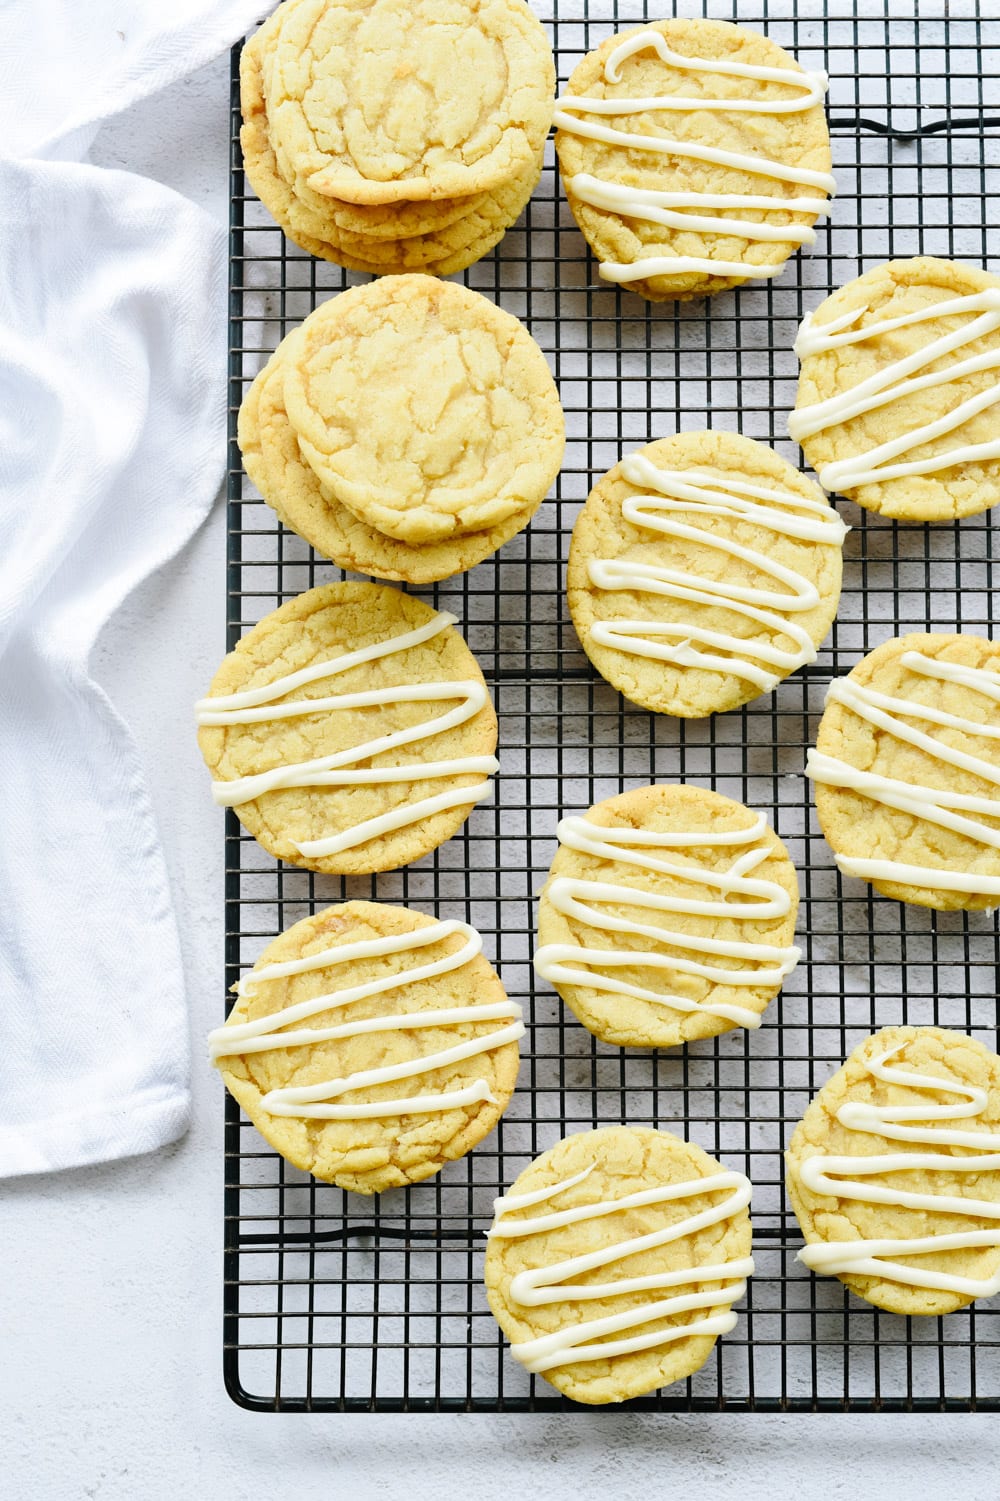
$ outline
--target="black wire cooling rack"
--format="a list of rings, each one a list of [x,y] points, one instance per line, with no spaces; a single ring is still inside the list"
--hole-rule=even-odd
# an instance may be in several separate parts
[[[838,502],[850,523],[840,615],[819,660],[739,712],[692,723],[650,715],[626,704],[587,664],[567,618],[562,577],[572,523],[593,481],[629,449],[679,429],[735,428],[797,459],[785,429],[797,378],[792,343],[801,315],[871,264],[923,252],[989,266],[1000,215],[1000,10],[968,0],[899,6],[761,0],[678,4],[669,14],[706,14],[763,29],[809,68],[826,67],[838,196],[829,228],[775,280],[694,304],[653,306],[600,282],[559,189],[550,147],[542,181],[521,221],[464,279],[524,320],[549,357],[567,415],[570,442],[555,495],[501,554],[424,595],[456,613],[490,684],[500,719],[500,768],[494,801],[479,805],[454,840],[403,872],[343,882],[278,865],[226,815],[226,986],[278,931],[332,901],[374,897],[474,923],[529,1022],[517,1095],[497,1132],[433,1180],[368,1201],[316,1182],[276,1157],[228,1099],[226,1130],[224,1375],[232,1398],[253,1410],[546,1410],[573,1407],[512,1360],[489,1312],[481,1283],[483,1240],[494,1197],[562,1134],[622,1120],[676,1129],[754,1180],[755,1273],[737,1327],[693,1379],[631,1404],[644,1410],[1000,1410],[1000,1299],[939,1319],[909,1320],[873,1310],[832,1279],[814,1279],[794,1258],[801,1239],[783,1192],[782,1148],[809,1098],[871,1029],[905,1021],[966,1029],[996,1047],[999,940],[993,919],[904,908],[839,875],[816,824],[802,770],[829,680],[890,635],[928,627],[990,634],[998,529],[987,516],[935,527],[897,525]],[[535,898],[554,852],[556,819],[626,788],[656,780],[693,780],[765,810],[800,870],[802,961],[760,1028],[667,1052],[623,1051],[597,1043],[531,973]],[[357,279],[294,249],[245,187],[239,153],[238,49],[233,53],[228,596],[228,644],[287,597],[340,574],[278,523],[242,474],[235,416],[247,385],[280,338],[318,303]],[[534,0],[551,34],[562,84],[581,55],[618,28],[669,12],[666,3]]]

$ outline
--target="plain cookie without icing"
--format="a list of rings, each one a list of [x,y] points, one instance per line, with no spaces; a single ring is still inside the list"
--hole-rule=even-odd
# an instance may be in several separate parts
[[[621,1046],[672,1047],[742,1026],[753,1029],[801,955],[793,944],[798,898],[797,874],[783,845],[759,814],[713,791],[681,784],[640,787],[597,804],[583,817],[567,818],[559,825],[560,846],[539,901],[537,970],[552,983],[582,1024],[603,1041]]]
[[[805,772],[813,779],[819,823],[843,873],[869,880],[880,893],[893,899],[943,910],[990,910],[1000,902],[1000,644],[966,634],[914,634],[884,642],[829,688],[814,750],[809,751]]]
[[[454,626],[455,618],[382,584],[344,582],[311,589],[263,618],[224,660],[198,710],[200,748],[212,775],[215,801],[232,806],[248,831],[276,858],[332,874],[366,874],[410,864],[451,837],[489,789],[497,737],[496,717],[479,666]]]
[[[603,677],[632,701],[655,712],[695,718],[730,710],[771,689],[790,673],[814,658],[835,617],[840,592],[845,526],[820,489],[764,444],[731,433],[705,430],[657,440],[619,463],[595,485],[574,527],[567,574],[568,603],[573,623],[586,654]]]
[[[570,208],[599,263],[602,277],[622,284],[650,300],[682,300],[714,294],[756,277],[773,275],[800,246],[814,241],[813,225],[834,189],[828,132],[822,103],[826,76],[806,74],[790,55],[764,36],[727,22],[676,18],[652,23],[610,37],[576,67],[556,108],[556,148]],[[739,72],[746,67],[781,71],[778,78],[752,78]],[[664,98],[694,101],[698,108],[653,107]],[[739,101],[743,109],[716,106],[721,99]],[[625,142],[607,138],[608,131],[625,133]]]
[[[972,1038],[934,1027],[889,1027],[864,1041],[815,1097],[794,1132],[786,1155],[788,1193],[807,1244],[800,1258],[816,1271],[837,1276],[853,1292],[875,1306],[901,1315],[941,1315],[1000,1290],[1000,1059]]]
[[[281,344],[249,388],[238,415],[238,439],[246,472],[280,520],[343,569],[421,586],[464,572],[495,552],[528,524],[544,498],[487,531],[457,536],[445,541],[413,545],[385,536],[353,515],[321,482],[303,457],[283,403],[285,355],[294,349],[300,330],[294,330]]]
[[[285,354],[283,400],[302,452],[322,483],[353,513],[385,535],[414,544],[438,541],[499,525],[540,502],[558,471],[566,439],[559,397],[542,351],[519,321],[467,287],[421,275],[391,276],[347,291],[321,305],[303,324],[293,350]]]
[[[738,1321],[731,1305],[742,1297],[752,1270],[749,1179],[728,1171],[699,1147],[665,1131],[619,1125],[568,1137],[533,1161],[497,1205],[487,1244],[485,1278],[488,1301],[516,1359],[572,1400],[588,1404],[619,1403],[689,1376],[706,1362],[719,1335],[730,1331]]]
[[[546,34],[523,0],[414,0],[402,7],[397,0],[298,0],[286,9],[266,64],[265,83],[273,143],[282,175],[292,184],[301,177],[312,190],[358,205],[432,201],[492,190],[525,169],[540,154],[553,116],[554,66]]]
[[[789,418],[789,430],[824,485],[868,509],[894,519],[929,522],[948,520],[980,513],[1000,501],[1000,383],[1000,279],[972,266],[926,257],[880,265],[834,293],[803,321],[796,343],[801,365],[795,412]]]
[[[430,234],[446,227],[469,212],[490,204],[493,195],[485,193],[429,201],[364,204],[349,203],[311,189],[301,177],[289,182],[281,175],[271,141],[263,74],[268,69],[281,22],[294,0],[285,0],[249,40],[241,53],[241,103],[245,127],[253,122],[263,126],[252,138],[258,151],[265,153],[269,169],[303,214],[302,227],[310,216],[315,223],[370,240],[398,240]]]
[[[267,1141],[294,1166],[356,1193],[372,1194],[425,1179],[470,1150],[495,1127],[513,1092],[519,1064],[518,1039],[524,1032],[519,1006],[509,1001],[497,974],[481,953],[480,936],[465,924],[439,921],[408,909],[369,902],[348,902],[302,920],[271,942],[236,988],[239,997],[226,1024],[210,1035],[210,1050],[226,1086]]]

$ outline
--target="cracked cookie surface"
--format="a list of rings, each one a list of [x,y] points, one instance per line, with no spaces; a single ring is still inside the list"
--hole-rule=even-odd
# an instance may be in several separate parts
[[[491,192],[431,203],[375,205],[344,204],[309,188],[300,180],[292,186],[280,174],[272,145],[261,74],[261,54],[278,13],[246,44],[241,55],[242,149],[246,176],[263,204],[290,238],[307,252],[354,270],[380,275],[415,270],[446,276],[468,267],[490,250],[518,217],[536,185],[541,171],[541,156]]]
[[[376,703],[241,724],[202,725],[197,739],[213,778],[218,784],[347,752],[374,739],[422,725],[451,711],[459,701],[455,692],[419,701],[392,701],[389,690],[400,685],[475,684],[485,700],[472,717],[422,738],[367,756],[362,769],[404,767],[468,757],[492,757],[497,743],[497,720],[478,664],[458,631],[448,625],[423,642],[294,688],[279,703],[377,691],[384,696]],[[359,874],[391,869],[413,862],[451,837],[470,815],[473,803],[459,803],[330,854],[303,854],[298,845],[350,833],[369,820],[404,812],[409,804],[484,782],[483,772],[457,772],[449,776],[353,785],[294,785],[270,790],[235,807],[238,818],[263,847],[277,858],[332,874]],[[317,587],[291,600],[261,620],[224,659],[202,704],[210,710],[212,698],[261,688],[287,676],[405,634],[433,622],[438,613],[419,600],[377,583],[344,582]]]
[[[492,1098],[407,1113],[405,1107],[386,1115],[326,1120],[272,1114],[263,1102],[270,1091],[308,1087],[397,1064],[409,1064],[502,1029],[508,1022],[489,1015],[481,1022],[476,1019],[373,1031],[264,1052],[219,1056],[217,1062],[226,1086],[267,1141],[294,1166],[356,1193],[372,1194],[425,1179],[470,1150],[495,1127],[513,1092],[520,1059],[516,1040],[413,1076],[360,1085],[335,1097],[349,1108],[456,1092],[480,1081],[487,1085]],[[448,972],[369,995],[344,1007],[336,992],[383,981],[462,950],[463,934],[453,932],[417,950],[358,957],[339,966],[313,969],[256,982],[249,976],[252,993],[239,996],[226,1025],[230,1028],[330,994],[331,1008],[309,1015],[305,1025],[314,1030],[396,1016],[474,1007],[502,1009],[507,997],[495,970],[481,953]],[[255,971],[349,945],[366,944],[439,926],[434,919],[409,909],[356,900],[327,909],[297,923],[269,944],[256,962]]]
[[[301,454],[297,435],[288,418],[284,403],[284,359],[297,343],[299,329],[288,335],[250,386],[239,413],[238,438],[246,472],[279,519],[343,569],[422,586],[466,571],[487,557],[524,528],[540,506],[543,496],[490,529],[423,544],[412,544],[387,537],[349,511],[321,481]]]
[[[292,184],[301,177],[312,190],[358,205],[431,201],[491,190],[529,166],[540,153],[552,118],[555,69],[544,29],[521,0],[349,0],[294,0],[286,6],[264,68],[273,142],[281,173]]]
[[[414,544],[440,541],[500,525],[540,501],[560,468],[566,434],[558,394],[541,349],[519,321],[479,294],[457,284],[422,275],[392,276],[345,292],[321,305],[303,324],[293,348],[285,354],[283,400],[302,454],[325,486],[356,516],[387,536]]]
[[[255,153],[267,155],[268,170],[277,177],[286,192],[303,211],[302,224],[303,229],[310,215],[317,222],[373,239],[382,238],[393,240],[423,235],[445,227],[477,204],[489,202],[490,193],[466,195],[430,201],[365,204],[349,203],[311,189],[300,175],[289,182],[281,174],[271,141],[263,77],[268,68],[285,9],[282,4],[247,42],[241,55],[241,103],[245,128],[253,124],[257,127],[251,136]]]

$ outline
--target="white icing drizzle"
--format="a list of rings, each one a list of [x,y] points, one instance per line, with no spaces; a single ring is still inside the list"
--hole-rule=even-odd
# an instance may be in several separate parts
[[[906,781],[863,770],[812,748],[807,755],[806,775],[819,784],[852,790],[875,802],[963,835],[983,846],[1000,850],[1000,826],[982,819],[1000,820],[1000,795],[987,797]],[[921,750],[946,765],[967,771],[1000,788],[1000,766],[949,744],[908,723],[901,716],[992,740],[1000,740],[1000,723],[982,723],[909,698],[891,697],[848,677],[834,680],[827,691],[826,702],[838,702],[878,729]],[[836,854],[836,863],[843,873],[868,879],[1000,897],[1000,877],[880,859],[862,859]],[[970,667],[907,650],[899,657],[900,664],[921,677],[958,684],[1000,703],[1000,672]]]
[[[320,698],[293,698],[281,703],[276,701],[317,680],[336,677],[360,665],[402,653],[433,638],[457,622],[455,615],[440,611],[421,627],[288,674],[258,688],[201,699],[195,707],[199,726],[228,726],[411,702],[458,700],[456,706],[422,723],[373,738],[333,754],[303,762],[282,764],[261,773],[212,783],[213,800],[220,806],[238,806],[277,789],[313,787],[334,788],[433,780],[470,774],[491,775],[499,769],[494,756],[470,756],[381,767],[362,767],[364,761],[407,744],[428,739],[470,721],[488,702],[488,691],[481,681],[465,680],[402,684]],[[339,853],[453,807],[474,804],[488,794],[491,784],[485,780],[415,801],[403,800],[398,807],[327,837],[292,843],[303,856],[316,858]]]
[[[849,1131],[936,1148],[948,1146],[974,1150],[975,1156],[938,1151],[849,1155],[815,1155],[800,1165],[799,1177],[812,1193],[832,1195],[835,1199],[912,1209],[921,1215],[941,1213],[1000,1221],[1000,1202],[961,1196],[895,1189],[887,1184],[869,1182],[871,1178],[906,1171],[977,1173],[1000,1171],[1000,1133],[954,1130],[939,1123],[980,1117],[988,1106],[988,1092],[947,1075],[927,1075],[885,1065],[906,1046],[904,1042],[863,1063],[873,1078],[913,1090],[959,1095],[959,1104],[920,1102],[909,1105],[882,1105],[848,1100],[837,1112],[837,1121]],[[872,1276],[906,1285],[953,1292],[973,1298],[993,1295],[1000,1290],[1000,1271],[984,1281],[907,1265],[895,1259],[977,1247],[1000,1247],[1000,1223],[994,1228],[915,1237],[823,1242],[807,1246],[797,1254],[808,1267],[821,1273]]]
[[[839,515],[823,501],[756,485],[728,475],[723,479],[694,470],[662,470],[640,455],[632,455],[622,463],[622,476],[635,486],[645,486],[654,492],[628,496],[621,506],[624,519],[655,534],[694,542],[744,561],[786,588],[780,591],[624,559],[591,559],[587,567],[590,580],[598,589],[636,592],[729,610],[793,641],[793,650],[782,648],[772,640],[741,637],[697,625],[697,617],[676,623],[641,620],[598,621],[590,629],[591,639],[599,645],[683,667],[692,667],[742,677],[764,692],[773,688],[784,674],[816,659],[817,650],[809,633],[791,617],[816,608],[821,598],[813,582],[763,553],[698,523],[700,517],[723,517],[760,527],[766,531],[823,545],[841,546],[847,529]],[[696,649],[692,642],[734,654],[728,657]],[[685,522],[668,519],[678,511],[694,518]],[[674,638],[680,644],[667,646],[661,638]],[[779,675],[767,670],[768,665],[782,669]]]
[[[693,72],[775,82],[803,90],[800,95],[782,99],[703,98],[669,94],[652,97],[598,97],[566,95],[557,100],[554,125],[568,134],[628,149],[710,163],[834,194],[833,175],[758,156],[666,137],[634,133],[602,123],[600,117],[621,117],[650,111],[752,113],[777,115],[801,112],[820,103],[828,86],[827,74],[691,57],[673,52],[660,32],[649,28],[629,37],[610,53],[604,65],[604,79],[610,83],[620,82],[620,64],[638,52],[653,49],[668,65]],[[806,213],[818,216],[830,211],[826,199],[757,194],[716,194],[693,191],[664,192],[627,186],[580,173],[567,178],[567,188],[579,201],[619,215],[682,230],[733,236],[756,242],[778,241],[812,245],[816,236],[811,227],[732,219],[710,211],[723,208]],[[653,256],[627,263],[605,262],[599,267],[602,278],[621,284],[655,276],[702,272],[726,276],[765,278],[780,274],[781,266],[760,266],[748,260],[728,261],[688,256]],[[705,210],[700,215],[675,212],[685,208]]]
[[[714,214],[710,216],[675,212],[680,207],[768,209],[774,206],[774,200],[765,196],[721,193],[670,192],[628,187],[596,178],[589,174],[576,174],[570,181],[574,195],[593,206],[625,214],[631,204],[641,203],[646,210],[640,217],[667,227],[736,235],[760,241],[791,241],[801,244],[814,244],[815,233],[810,226],[779,225],[726,219]],[[829,212],[829,204],[824,200],[795,198],[781,200],[786,209],[818,214]]]
[[[332,947],[312,955],[257,968],[237,982],[237,994],[251,997],[259,985],[291,975],[347,965],[363,959],[417,951],[460,933],[466,942],[457,951],[363,984],[326,993],[250,1021],[223,1025],[208,1034],[211,1060],[346,1039],[368,1033],[409,1032],[464,1023],[508,1020],[508,1025],[441,1051],[304,1086],[291,1086],[268,1091],[260,1105],[272,1115],[325,1120],[351,1120],[436,1112],[494,1099],[486,1080],[478,1079],[460,1089],[383,1101],[335,1104],[343,1095],[426,1074],[517,1041],[525,1033],[520,1006],[511,1001],[391,1014],[314,1029],[295,1025],[323,1012],[338,1011],[371,997],[393,992],[463,967],[482,951],[482,937],[466,923],[448,919],[401,934]]]
[[[660,832],[595,824],[585,817],[566,817],[556,827],[560,845],[603,860],[662,873],[718,893],[719,897],[686,897],[660,894],[613,882],[556,876],[546,887],[547,899],[558,912],[599,930],[649,939],[653,949],[591,948],[575,944],[547,944],[538,949],[534,957],[535,970],[551,984],[578,985],[605,993],[625,995],[683,1013],[705,1013],[754,1030],[762,1018],[750,1008],[727,1002],[694,1001],[688,997],[644,988],[605,972],[621,968],[643,968],[666,973],[691,975],[713,984],[740,987],[779,986],[799,961],[801,950],[757,941],[723,940],[650,925],[600,910],[604,904],[625,905],[644,911],[757,921],[786,916],[792,899],[780,884],[750,875],[771,854],[768,846],[759,843],[767,824],[762,814],[745,830],[713,832],[691,831]],[[682,864],[662,857],[662,852],[702,847],[742,850],[727,871],[692,863]],[[710,962],[713,958],[745,960],[750,967],[733,967]],[[705,957],[697,959],[655,951],[662,947]]]
[[[523,1219],[508,1219],[511,1212],[548,1202],[588,1178],[595,1165],[543,1189],[518,1195],[508,1194],[494,1201],[495,1217],[488,1238],[525,1238],[585,1220],[607,1218],[633,1208],[680,1201],[726,1190],[728,1195],[716,1204],[657,1231],[612,1242],[598,1250],[514,1275],[507,1293],[511,1301],[525,1308],[588,1301],[716,1283],[717,1287],[679,1293],[625,1308],[621,1313],[568,1325],[553,1333],[511,1345],[512,1355],[533,1374],[562,1366],[660,1348],[682,1339],[729,1333],[738,1321],[731,1305],[743,1296],[755,1263],[748,1257],[596,1283],[580,1284],[571,1280],[585,1273],[676,1242],[730,1218],[751,1203],[751,1183],[744,1175],[730,1171]],[[699,1309],[720,1310],[686,1323],[609,1340],[605,1338]]]
[[[1000,288],[991,288],[975,294],[948,299],[904,315],[854,327],[866,309],[858,308],[817,325],[811,313],[802,322],[795,345],[799,359],[873,339],[898,329],[961,314],[973,315],[955,330],[939,336],[911,354],[891,362],[859,383],[829,398],[798,409],[789,416],[789,434],[797,441],[923,390],[945,385],[972,373],[1000,369],[1000,349],[951,362],[941,370],[915,374],[948,355],[1000,329]],[[1000,403],[1000,384],[995,384],[958,403],[946,414],[874,447],[823,466],[818,474],[824,488],[844,494],[857,487],[907,476],[931,474],[960,464],[1000,457],[1000,437],[983,443],[958,445],[922,459],[893,461],[956,430],[982,411]]]

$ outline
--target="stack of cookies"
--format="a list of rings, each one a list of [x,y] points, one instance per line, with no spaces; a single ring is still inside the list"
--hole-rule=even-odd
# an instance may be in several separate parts
[[[467,570],[527,525],[559,470],[565,443],[563,415],[556,387],[541,349],[519,321],[473,290],[427,275],[389,276],[345,292],[323,304],[282,341],[247,393],[239,417],[238,435],[246,472],[282,521],[345,570],[424,585]]]
[[[312,254],[373,275],[417,270],[447,275],[468,267],[493,247],[518,217],[539,179],[544,145],[553,115],[555,76],[551,50],[543,29],[522,0],[464,0],[460,6],[433,0],[285,0],[245,47],[241,62],[242,145],[246,175],[261,200],[291,239]]]

